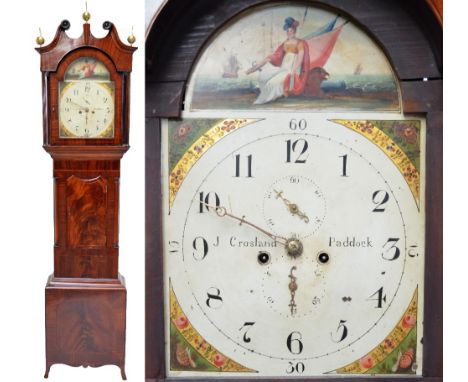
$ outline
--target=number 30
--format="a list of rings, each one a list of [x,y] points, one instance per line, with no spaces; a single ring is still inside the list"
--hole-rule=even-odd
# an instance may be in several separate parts
[[[295,364],[293,362],[289,362],[288,368],[286,369],[286,373],[289,374],[295,373],[302,374],[305,370],[305,365],[301,362],[299,362]]]

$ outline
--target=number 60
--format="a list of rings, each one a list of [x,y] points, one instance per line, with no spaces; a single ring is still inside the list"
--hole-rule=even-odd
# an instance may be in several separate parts
[[[304,119],[297,120],[295,119],[291,119],[289,124],[289,128],[292,130],[297,130],[299,127],[299,130],[305,130],[307,127],[307,121]]]

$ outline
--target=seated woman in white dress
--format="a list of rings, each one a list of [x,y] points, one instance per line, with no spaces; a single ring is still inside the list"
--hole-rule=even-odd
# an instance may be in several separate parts
[[[309,55],[308,44],[306,41],[296,38],[296,32],[299,22],[291,17],[287,17],[283,28],[287,33],[287,39],[278,47],[274,53],[268,56],[259,63],[246,71],[249,74],[261,69],[268,63],[272,65],[271,70],[265,70],[260,72],[259,79],[260,94],[253,104],[264,104],[272,101],[284,96],[295,95],[300,95],[304,90],[307,80],[309,72]]]

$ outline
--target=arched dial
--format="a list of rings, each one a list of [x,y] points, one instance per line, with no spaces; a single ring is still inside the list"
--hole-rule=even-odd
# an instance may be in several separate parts
[[[167,257],[166,269],[177,296],[190,321],[204,337],[226,355],[264,375],[319,375],[342,366],[366,354],[396,325],[407,305],[418,281],[412,276],[414,265],[408,265],[407,248],[409,242],[420,244],[420,229],[408,229],[408,221],[419,226],[416,205],[401,173],[381,150],[361,136],[331,122],[322,122],[302,131],[290,131],[284,118],[271,118],[244,127],[219,141],[198,160],[185,179],[172,206],[166,227],[170,239],[180,242],[181,253]]]
[[[89,80],[68,81],[61,91],[59,102],[60,136],[64,138],[112,138],[114,131],[114,94],[109,82],[102,82],[89,79]]]

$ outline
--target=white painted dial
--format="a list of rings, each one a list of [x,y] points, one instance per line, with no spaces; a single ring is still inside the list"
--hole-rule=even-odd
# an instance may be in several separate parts
[[[166,281],[170,282],[189,320],[204,338],[229,357],[265,376],[318,375],[332,371],[362,356],[379,344],[398,322],[407,307],[417,285],[422,285],[421,260],[407,256],[409,245],[423,248],[422,219],[412,194],[401,173],[388,157],[370,141],[342,126],[325,120],[315,121],[310,116],[307,130],[289,131],[288,116],[273,116],[239,129],[217,142],[193,166],[179,189],[171,209],[166,209],[165,232],[168,240],[180,243],[181,252],[175,255],[167,251],[165,259]]]
[[[92,80],[79,80],[75,81],[69,81],[62,83],[59,102],[60,138],[112,138],[114,135],[114,99],[113,82],[108,81],[104,82]]]

